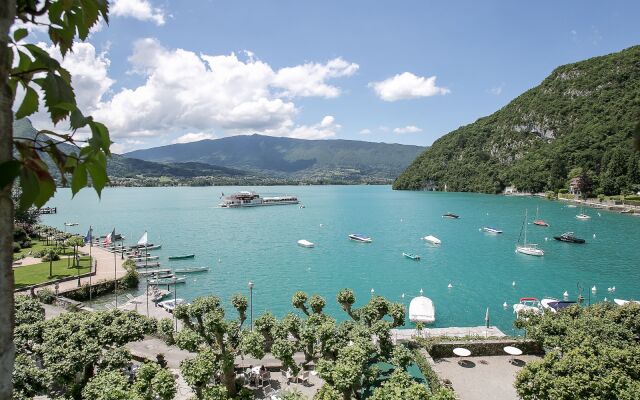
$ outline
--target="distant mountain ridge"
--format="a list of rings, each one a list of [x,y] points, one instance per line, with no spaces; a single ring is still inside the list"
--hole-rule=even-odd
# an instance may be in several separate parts
[[[632,134],[640,119],[640,45],[619,52],[558,67],[539,85],[527,91],[493,114],[461,127],[441,137],[419,156],[394,182],[393,189],[469,191],[494,193],[511,184],[522,190],[537,192],[567,188],[569,179],[578,176],[589,182],[593,193],[606,195],[638,190],[640,186],[640,158],[632,146]]]
[[[255,134],[226,137],[221,139],[205,140],[182,144],[175,144],[125,153],[124,156],[154,162],[196,162],[217,165],[274,176],[305,179],[324,178],[334,179],[342,177],[347,179],[370,178],[394,179],[425,148],[418,146],[336,139],[332,140],[310,140],[267,136]]]

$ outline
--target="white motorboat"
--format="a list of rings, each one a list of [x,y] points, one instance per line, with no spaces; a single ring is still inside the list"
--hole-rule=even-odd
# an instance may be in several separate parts
[[[631,300],[615,299],[614,300],[615,304],[622,306],[623,306],[629,303],[635,303],[640,304],[640,301]]]
[[[174,299],[162,301],[158,303],[158,307],[159,306],[170,312],[174,312],[173,311],[177,305],[186,304],[185,300],[181,298],[179,298],[174,300]]]
[[[513,309],[515,314],[519,315],[523,312],[532,312],[538,314],[542,313],[542,307],[539,300],[536,298],[521,298],[519,303],[513,305]]]
[[[576,215],[576,218],[580,220],[588,220],[592,218],[588,215],[583,213]]]
[[[373,240],[369,237],[365,235],[359,234],[349,234],[348,237],[349,239],[357,242],[366,243],[371,243],[372,241]]]
[[[540,301],[541,306],[545,309],[553,313],[557,313],[560,310],[577,304],[576,301],[560,300],[555,299],[551,298],[545,298]]]
[[[412,299],[409,306],[409,318],[411,322],[419,322],[428,324],[435,322],[435,307],[431,299],[423,296],[419,296]]]
[[[422,239],[430,243],[435,245],[439,245],[442,243],[440,239],[432,235],[427,235],[429,236],[426,236]]]
[[[223,196],[223,200],[219,205],[220,207],[225,208],[255,207],[258,206],[283,205],[298,204],[299,202],[297,197],[288,195],[268,197],[262,197],[257,193],[249,191],[242,191],[225,197]]]
[[[298,240],[297,243],[299,246],[308,248],[312,248],[316,245],[314,243],[304,239],[300,239],[302,240]]]
[[[544,251],[536,246],[538,244],[527,243],[527,211],[525,211],[525,218],[523,223],[524,239],[523,244],[517,244],[515,252],[523,254],[534,256],[544,256]],[[522,235],[522,230],[521,233]]]
[[[497,228],[491,227],[483,227],[482,230],[483,231],[487,233],[494,234],[499,234],[503,233],[503,231]]]

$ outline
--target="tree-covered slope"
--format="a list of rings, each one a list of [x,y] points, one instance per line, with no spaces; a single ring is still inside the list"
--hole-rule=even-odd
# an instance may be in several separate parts
[[[245,171],[202,163],[193,162],[183,163],[159,163],[125,157],[113,153],[107,162],[107,174],[111,177],[134,177],[138,176],[151,177],[156,177],[191,178],[202,176],[227,177],[241,177],[247,175]],[[37,132],[28,119],[22,119],[14,122],[14,137],[30,140],[35,138]],[[71,145],[64,143],[60,143],[59,147],[65,154],[77,153],[78,149]],[[52,162],[46,154],[42,154],[43,159],[47,163],[55,178],[59,178],[59,174]]]
[[[519,189],[535,192],[565,188],[569,177],[579,174],[590,178],[594,192],[613,194],[634,189],[640,184],[640,160],[638,154],[633,152],[632,142],[633,130],[638,121],[640,98],[640,45],[620,52],[558,67],[538,86],[526,92],[495,113],[443,136],[417,158],[395,181],[393,188],[419,190],[431,186],[452,191],[498,192],[508,185],[516,185]]]
[[[307,140],[257,135],[246,135],[182,144],[176,144],[125,153],[125,156],[156,162],[199,162],[263,173],[270,175],[302,178],[312,176],[331,176],[339,174],[366,177],[394,178],[425,148],[416,146],[347,140]]]

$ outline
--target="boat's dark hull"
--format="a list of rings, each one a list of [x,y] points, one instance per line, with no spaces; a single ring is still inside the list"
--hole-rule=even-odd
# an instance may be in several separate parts
[[[554,239],[562,242],[578,244],[584,244],[586,241],[584,239],[576,238],[569,239],[558,236],[554,236]]]

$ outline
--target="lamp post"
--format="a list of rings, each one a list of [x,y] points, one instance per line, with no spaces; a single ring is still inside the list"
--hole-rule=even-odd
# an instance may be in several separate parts
[[[251,280],[250,282],[249,280],[248,285],[250,292],[250,326],[252,332],[253,330],[253,314],[252,297],[252,293],[254,285],[254,284]]]
[[[178,323],[177,319],[175,315],[175,309],[177,306],[177,278],[174,278],[174,308],[173,315],[175,323],[175,330],[177,333],[178,329]]]

